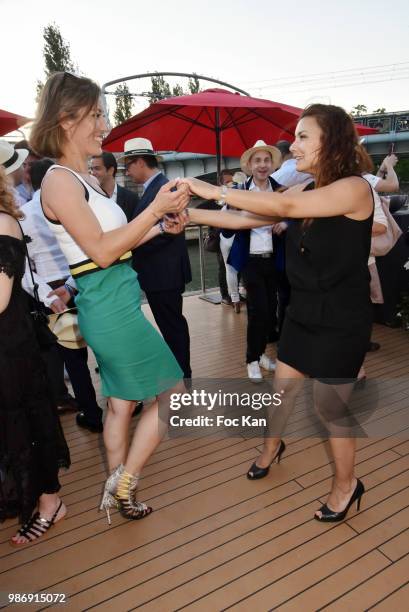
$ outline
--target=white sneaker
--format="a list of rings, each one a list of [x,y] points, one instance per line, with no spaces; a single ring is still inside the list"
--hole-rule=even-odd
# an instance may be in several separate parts
[[[247,366],[248,376],[251,381],[255,383],[262,382],[263,378],[262,374],[260,370],[259,364],[256,360],[252,362],[247,364]]]
[[[259,365],[264,369],[268,371],[275,371],[276,367],[276,363],[265,354],[262,354],[262,355],[259,361]]]

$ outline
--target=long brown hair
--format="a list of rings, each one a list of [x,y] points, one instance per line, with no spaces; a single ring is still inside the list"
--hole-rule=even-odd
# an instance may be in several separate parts
[[[14,197],[12,193],[11,188],[7,180],[7,177],[1,165],[0,166],[0,210],[8,213],[16,219],[20,219],[24,216],[19,210],[16,205]]]
[[[91,80],[85,77],[80,77],[67,72],[56,72],[49,77],[42,91],[30,137],[30,145],[35,152],[41,156],[56,158],[60,157],[65,139],[65,134],[60,122],[67,118],[79,120],[94,108],[97,103],[101,92],[99,86]]]
[[[318,160],[315,170],[315,187],[322,187],[330,184],[339,179],[360,174],[364,172],[370,172],[373,167],[371,159],[359,142],[359,137],[351,116],[342,108],[334,105],[312,104],[303,111],[301,118],[310,117],[314,118],[322,130],[321,141],[321,147],[318,153]]]

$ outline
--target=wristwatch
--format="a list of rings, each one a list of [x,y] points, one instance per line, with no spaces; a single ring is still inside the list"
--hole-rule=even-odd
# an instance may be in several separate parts
[[[222,185],[224,186],[221,186],[221,197],[218,201],[218,202],[220,206],[224,206],[226,203],[226,199],[228,191],[228,189],[226,185]]]

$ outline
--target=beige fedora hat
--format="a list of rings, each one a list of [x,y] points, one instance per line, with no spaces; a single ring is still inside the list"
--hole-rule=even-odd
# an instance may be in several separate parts
[[[61,313],[49,315],[49,326],[51,330],[57,337],[57,342],[66,348],[75,349],[83,348],[87,345],[79,329],[76,309],[71,309]]]
[[[5,171],[6,174],[10,174],[21,166],[29,154],[29,151],[26,149],[19,149],[15,150],[14,147],[7,142],[8,141],[0,140],[0,163]]]
[[[266,151],[271,154],[273,166],[273,170],[275,170],[280,166],[282,159],[281,154],[278,148],[271,145],[267,145],[263,140],[258,140],[253,147],[245,151],[242,155],[240,159],[240,165],[242,170],[249,176],[251,175],[251,170],[249,166],[249,162],[251,157],[255,152],[260,151]]]
[[[151,141],[147,139],[138,137],[125,141],[124,146],[124,153],[118,157],[118,162],[124,161],[128,158],[140,156],[145,155],[150,155],[155,156],[159,163],[163,158],[157,155],[153,149]]]

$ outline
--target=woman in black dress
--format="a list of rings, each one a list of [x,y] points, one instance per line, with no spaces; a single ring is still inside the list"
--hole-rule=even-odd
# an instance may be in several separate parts
[[[304,191],[305,186],[299,186],[282,193],[240,191],[211,186],[195,179],[184,179],[193,193],[207,199],[222,200],[231,206],[258,214],[294,219],[288,231],[286,252],[288,277],[291,287],[291,299],[282,331],[275,377],[276,391],[284,391],[281,414],[283,426],[305,377],[314,378],[315,405],[332,436],[330,442],[335,464],[333,485],[326,504],[314,515],[318,521],[342,521],[353,501],[358,506],[364,490],[362,483],[354,477],[355,441],[346,430],[350,421],[346,406],[370,339],[371,309],[367,263],[369,253],[374,203],[370,186],[361,176],[366,164],[351,117],[338,106],[315,104],[304,111],[297,126],[295,140],[291,148],[300,172],[311,173],[315,179],[315,189]],[[265,477],[273,461],[279,461],[285,446],[278,436],[280,429],[276,423],[275,430],[265,440],[262,453],[249,470],[248,477],[254,479]],[[195,222],[234,228],[252,227],[255,221],[248,216],[234,218],[233,214],[191,210],[190,219]]]
[[[66,508],[58,496],[60,485],[58,479],[58,467],[69,467],[69,452],[64,439],[55,409],[51,402],[46,377],[21,281],[24,272],[26,252],[21,231],[17,219],[21,216],[15,207],[12,195],[8,188],[4,171],[0,165],[0,521],[18,516],[24,525],[10,541],[12,545],[21,546],[28,544],[40,537],[55,523],[63,518],[66,513]]]

